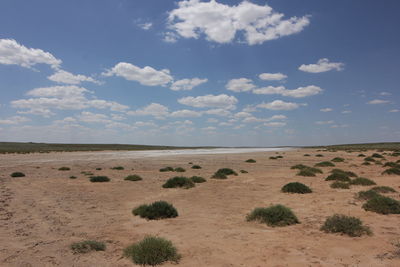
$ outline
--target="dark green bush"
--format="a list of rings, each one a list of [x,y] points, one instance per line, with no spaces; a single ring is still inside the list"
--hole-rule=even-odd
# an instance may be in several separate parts
[[[282,187],[281,191],[287,193],[297,193],[301,194],[312,193],[312,190],[307,186],[301,183],[297,182],[293,182],[287,184]]]
[[[222,174],[226,176],[230,175],[234,175],[237,176],[238,174],[233,170],[229,168],[222,168],[218,170],[214,173],[217,174]]]
[[[382,155],[378,153],[374,153],[374,155],[373,153],[371,157],[376,158],[384,158],[384,156],[382,156]]]
[[[97,168],[95,169],[97,170],[101,170],[103,169],[99,167]]]
[[[72,179],[76,179],[78,177],[74,176],[71,176],[68,178]]]
[[[177,250],[172,243],[172,242],[163,238],[155,237],[150,237],[145,238],[141,241],[130,246],[124,249],[124,256],[131,259],[134,263],[140,265],[144,266],[148,265],[153,266],[159,265],[165,262],[170,261],[176,263],[178,263],[181,257],[177,252]]]
[[[201,183],[206,182],[206,179],[202,178],[204,177],[196,176],[192,176],[190,179],[195,183]]]
[[[371,180],[367,178],[360,177],[353,179],[350,183],[350,184],[355,185],[361,185],[365,186],[376,185],[376,183],[372,180]]]
[[[400,175],[400,168],[390,168],[382,172],[382,174],[386,174],[390,175],[394,174],[396,175]]]
[[[367,161],[366,161],[361,164],[362,165],[371,165],[371,163]]]
[[[92,176],[91,178],[90,176],[90,181],[93,182],[108,182],[111,180],[106,176]]]
[[[362,154],[358,154],[358,157],[366,157],[366,155]]]
[[[194,182],[190,179],[186,177],[175,177],[168,179],[165,184],[163,184],[162,188],[184,188],[186,189],[191,188],[195,186]]]
[[[327,218],[324,224],[321,228],[322,231],[329,233],[339,233],[354,237],[362,236],[364,234],[370,235],[371,233],[369,227],[363,225],[362,221],[359,218],[343,215],[336,214]]]
[[[348,175],[347,175],[343,173],[332,173],[332,174],[328,176],[325,180],[326,181],[335,181],[350,182],[351,180]]]
[[[71,169],[68,167],[61,167],[57,170],[62,171],[68,171]]]
[[[375,162],[375,159],[371,157],[367,157],[363,159],[365,160],[363,161],[370,162]]]
[[[82,171],[81,174],[85,174],[83,175],[88,176],[93,175],[93,173],[91,172],[86,171]]]
[[[377,187],[373,187],[371,190],[375,191],[379,193],[393,193],[397,191],[391,187],[387,186],[375,186]]]
[[[336,157],[331,160],[333,162],[344,162],[345,160],[345,159],[340,157]]]
[[[14,172],[9,176],[14,177],[25,177],[25,174],[21,172]]]
[[[202,167],[198,165],[194,165],[190,168],[195,169],[202,169]]]
[[[296,175],[301,176],[313,177],[316,176],[315,172],[314,172],[308,168],[307,169],[303,169],[299,171]]]
[[[106,247],[106,246],[104,243],[96,241],[90,240],[85,240],[87,241],[77,242],[76,242],[71,245],[71,249],[72,249],[74,253],[87,253],[91,251],[105,251]]]
[[[315,157],[324,157],[324,155],[320,154],[316,154]]]
[[[216,173],[218,172],[214,173],[212,177],[210,178],[219,179],[226,179],[228,178],[225,174],[221,173]]]
[[[337,181],[333,182],[330,186],[332,188],[338,189],[336,188],[344,189],[348,189],[350,188],[348,183]]]
[[[165,172],[174,171],[174,168],[168,166],[168,167],[161,168],[159,171],[161,172]]]
[[[297,169],[301,170],[306,168],[310,168],[307,166],[302,164],[298,164],[293,166],[292,165],[291,169]]]
[[[353,172],[349,171],[345,171],[341,169],[336,169],[336,168],[332,170],[331,171],[332,175],[334,173],[338,173],[346,175],[349,177],[358,177],[356,176],[358,175]]]
[[[251,163],[256,163],[256,160],[252,159],[249,159],[244,162]]]
[[[322,161],[324,162],[320,162],[314,165],[316,167],[333,167],[335,166],[332,162],[326,161]]]
[[[308,154],[304,154],[303,156],[304,156],[308,157],[312,155]]]
[[[387,162],[382,166],[385,167],[400,168],[400,164],[395,162]]]
[[[173,170],[176,172],[185,172],[186,170],[185,169],[181,167],[178,167]]]
[[[267,208],[255,208],[247,217],[247,221],[258,221],[266,224],[270,226],[285,226],[299,223],[299,221],[295,215],[291,210],[291,209],[286,207],[282,205],[275,205]]]
[[[371,199],[375,197],[381,196],[378,192],[372,189],[365,191],[361,191],[357,193],[357,199],[363,200],[367,200]]]
[[[126,177],[125,176],[124,180],[133,181],[138,181],[143,180],[141,179],[143,178],[138,175],[130,175]]]
[[[382,196],[377,196],[370,199],[362,206],[365,210],[370,211],[372,211],[381,214],[400,214],[400,202],[394,199],[388,197]]]
[[[151,220],[163,219],[168,218],[174,218],[178,216],[178,213],[174,206],[164,201],[157,201],[149,205],[141,205],[132,210],[132,213],[136,216],[140,216],[141,218],[145,218]]]
[[[113,170],[124,170],[124,167],[122,166],[116,166],[111,168]]]
[[[278,158],[276,159],[282,158],[284,157],[280,155],[275,157]]]
[[[278,159],[278,157],[277,157],[272,156],[270,157],[268,158],[274,160]]]
[[[245,170],[240,170],[240,173],[245,174],[249,172]]]

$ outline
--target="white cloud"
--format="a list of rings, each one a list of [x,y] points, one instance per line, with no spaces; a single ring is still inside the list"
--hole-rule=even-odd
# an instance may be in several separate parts
[[[49,109],[45,108],[33,108],[25,111],[17,111],[18,114],[26,114],[37,115],[42,116],[47,118],[52,116],[56,114]]]
[[[322,112],[330,112],[334,110],[331,108],[324,108],[319,110]]]
[[[400,110],[398,109],[393,109],[388,112],[394,113],[399,112],[400,112]]]
[[[381,92],[380,95],[383,96],[388,96],[393,95],[391,93],[387,92]]]
[[[273,115],[272,117],[266,118],[257,118],[253,116],[250,116],[246,117],[241,121],[244,123],[264,122],[269,122],[279,120],[284,120],[288,118],[284,115]],[[273,125],[272,123],[271,125]]]
[[[50,53],[44,51],[40,49],[28,48],[20,44],[12,39],[0,39],[0,64],[11,65],[18,65],[23,67],[30,68],[37,64],[47,64],[54,68],[58,68],[62,61],[56,58]]]
[[[67,98],[79,98],[84,97],[84,93],[89,93],[90,91],[82,87],[78,87],[78,86],[73,85],[71,86],[62,86],[42,87],[33,89],[27,92],[26,94],[30,96],[39,97],[48,97]]]
[[[234,115],[235,118],[242,118],[251,117],[252,115],[252,114],[248,112],[242,112],[244,111],[240,112],[239,112]]]
[[[292,110],[297,109],[300,105],[300,104],[289,102],[285,102],[281,100],[275,100],[275,101],[268,103],[264,103],[257,105],[257,107],[262,108],[273,110]]]
[[[274,115],[271,117],[266,119],[266,121],[281,120],[283,120],[287,119],[287,116],[283,115]]]
[[[350,110],[345,110],[340,113],[345,114],[349,114],[353,112]]]
[[[178,99],[178,103],[185,105],[200,108],[212,108],[231,109],[235,109],[238,102],[237,98],[233,96],[229,96],[225,94],[222,94],[218,95],[209,95],[194,97],[186,97]]]
[[[341,124],[339,125],[331,125],[330,128],[346,128],[350,126],[346,124]]]
[[[168,107],[165,106],[158,103],[152,103],[147,106],[141,109],[135,110],[137,111],[131,111],[127,112],[128,115],[141,116],[153,116],[157,118],[161,119],[169,115]]]
[[[234,40],[238,32],[243,32],[247,44],[251,45],[260,44],[264,42],[300,32],[309,24],[308,16],[299,17],[292,17],[288,19],[283,19],[284,14],[275,12],[269,5],[258,5],[248,1],[244,1],[235,6],[226,5],[213,0],[209,2],[201,2],[197,0],[178,1],[178,7],[170,12],[168,19],[168,28],[174,33],[183,38],[193,38],[198,39],[202,33],[206,36],[207,40],[219,43],[228,43]]]
[[[280,73],[263,73],[259,75],[259,77],[261,80],[270,81],[277,81],[282,80],[287,78],[287,75]]]
[[[169,43],[173,43],[177,42],[177,40],[179,36],[176,34],[172,32],[167,32],[163,34],[165,35],[164,36],[163,41]]]
[[[94,113],[85,111],[79,115],[77,116],[78,120],[83,122],[90,123],[104,123],[111,122],[108,117],[107,115],[103,114]]]
[[[369,104],[375,104],[373,105],[378,104],[386,104],[390,102],[386,100],[385,100],[376,99],[372,100],[366,103]]]
[[[173,78],[170,74],[170,72],[167,68],[159,71],[151,67],[147,66],[143,68],[138,67],[129,63],[121,62],[116,64],[113,68],[101,74],[107,76],[112,76],[114,75],[125,78],[127,80],[131,80],[136,81],[143,85],[150,86],[165,86],[169,83],[172,82]]]
[[[152,28],[153,24],[151,22],[147,22],[147,23],[138,24],[139,27],[144,30],[148,30]]]
[[[271,127],[283,127],[287,125],[285,122],[267,122],[269,123],[264,123],[264,126]]]
[[[242,120],[243,123],[249,123],[260,122],[264,122],[265,120],[266,119],[257,118],[253,116],[249,116],[251,117],[247,117]]]
[[[258,94],[277,94],[288,97],[301,98],[309,96],[312,96],[320,93],[323,91],[320,87],[312,85],[304,87],[302,87],[292,90],[287,90],[285,87],[281,86],[276,87],[272,86],[265,87],[256,89],[253,90],[253,93]]]
[[[194,78],[192,79],[184,79],[173,82],[170,88],[171,89],[175,91],[184,90],[191,90],[195,87],[207,82],[208,80],[209,79],[204,79]]]
[[[155,127],[157,126],[154,122],[150,121],[145,122],[141,121],[137,121],[139,122],[135,122],[134,125],[138,127]]]
[[[170,115],[172,117],[200,117],[202,115],[201,112],[194,111],[185,109],[184,110],[180,110],[172,112]]]
[[[225,109],[219,108],[215,109],[211,109],[201,112],[208,115],[214,115],[223,117],[227,117],[232,115],[230,111]]]
[[[4,119],[0,119],[0,124],[10,125],[14,125],[30,121],[30,119],[25,117],[19,116],[14,116]]]
[[[305,64],[301,65],[298,69],[305,72],[313,73],[317,73],[326,72],[331,70],[335,70],[339,71],[343,70],[344,66],[344,64],[342,63],[336,62],[338,63],[333,62],[329,62],[329,59],[325,58],[323,58],[319,60],[318,61],[316,64],[312,64],[306,65]]]
[[[255,88],[255,86],[252,82],[252,80],[245,78],[239,78],[237,79],[232,79],[225,85],[226,89],[231,91],[238,92],[244,92],[249,91]]]
[[[216,119],[214,118],[211,118],[207,119],[207,122],[210,123],[216,123],[220,122]]]
[[[333,123],[335,122],[332,120],[328,120],[330,121],[316,121],[315,124],[322,125],[334,124]]]
[[[79,75],[75,75],[69,72],[62,70],[57,70],[54,74],[48,77],[47,78],[58,83],[71,84],[72,84],[76,85],[81,83],[82,82],[90,82],[98,84],[100,84],[100,82],[90,77],[83,75],[77,74]]]

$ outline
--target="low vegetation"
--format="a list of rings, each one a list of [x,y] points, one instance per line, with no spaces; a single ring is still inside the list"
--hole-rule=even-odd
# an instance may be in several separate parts
[[[365,160],[363,161],[370,162],[375,162],[375,159],[371,157],[367,157],[363,159]]]
[[[232,175],[238,176],[236,175],[238,175],[235,171],[229,168],[221,168],[216,171],[212,177],[212,178],[219,179],[227,179],[227,176]]]
[[[357,193],[356,198],[360,200],[369,200],[373,198],[381,196],[378,192],[372,189],[365,191],[361,191]]]
[[[387,162],[382,166],[384,167],[399,168],[400,168],[400,164],[395,162]]]
[[[312,177],[316,176],[317,173],[323,173],[322,170],[318,169],[319,168],[310,167],[306,166],[305,168],[301,168],[299,172],[295,175],[301,176],[305,176]]]
[[[275,205],[265,208],[255,208],[247,217],[247,221],[256,221],[267,224],[269,226],[286,226],[300,223],[299,221],[291,209],[282,205]]]
[[[165,167],[158,170],[161,172],[169,172],[172,171],[170,172],[174,171],[174,168],[173,168],[169,166],[167,167]]]
[[[383,159],[385,157],[378,153],[374,153],[370,156],[374,158],[379,158]]]
[[[240,173],[245,174],[249,172],[245,170],[240,170]]]
[[[122,166],[116,166],[111,168],[113,170],[124,170],[124,167]]]
[[[202,183],[206,182],[206,179],[202,177],[198,176],[193,176],[189,178],[195,183]]]
[[[293,166],[292,165],[291,169],[297,169],[302,170],[300,169],[310,168],[307,166],[302,164],[298,164]]]
[[[61,167],[57,170],[62,171],[68,171],[71,169],[68,167]]]
[[[345,171],[341,169],[335,169],[337,168],[331,170],[332,175],[334,173],[340,173],[348,176],[349,177],[358,177],[356,176],[358,175],[353,172],[349,171]]]
[[[25,174],[22,172],[14,172],[10,174],[10,176],[15,178],[18,177],[25,177]]]
[[[327,181],[337,181],[346,182],[350,182],[351,180],[348,175],[344,174],[346,173],[341,173],[335,172],[331,174],[324,180]]]
[[[76,242],[71,245],[71,249],[72,249],[74,253],[87,253],[91,251],[105,251],[106,247],[106,245],[102,242],[95,241],[91,240],[85,240],[87,241]]]
[[[330,186],[331,188],[338,189],[348,189],[350,188],[349,183],[337,181],[333,182]]]
[[[282,187],[281,191],[287,193],[296,193],[301,194],[312,193],[312,190],[307,186],[301,183],[297,182],[293,182],[287,184]]]
[[[194,165],[190,168],[195,169],[202,169],[202,167],[198,165]]]
[[[321,228],[321,230],[327,233],[339,233],[347,235],[353,237],[357,237],[361,236],[365,234],[369,235],[373,234],[372,233],[368,226],[364,226],[361,220],[355,217],[348,216],[344,215],[336,214],[327,218],[324,224]]]
[[[256,163],[256,160],[253,159],[249,159],[244,162],[248,163]]]
[[[381,214],[400,214],[400,202],[394,199],[388,197],[382,196],[377,196],[370,199],[362,206],[365,210],[375,212]]]
[[[360,177],[358,177],[356,178],[352,180],[351,180],[350,184],[355,185],[360,185],[365,186],[376,185],[376,184],[373,180],[366,178]]]
[[[73,179],[77,179],[77,177],[75,176],[71,176],[68,178]]]
[[[365,165],[366,166],[371,165],[371,163],[367,161],[364,162],[360,165]]]
[[[185,172],[186,170],[185,169],[181,167],[178,167],[173,170],[176,172]]]
[[[159,265],[169,261],[176,263],[178,263],[181,258],[172,242],[163,238],[150,236],[145,238],[141,241],[130,246],[124,249],[124,256],[132,260],[136,264],[144,266],[148,265],[153,266]]]
[[[155,220],[169,218],[174,218],[178,216],[178,212],[177,211],[173,205],[165,201],[157,201],[149,205],[144,204],[137,207],[132,210],[133,215],[148,219],[149,220]]]
[[[143,180],[141,176],[137,175],[130,175],[126,177],[125,176],[124,180],[131,181],[138,181]]]
[[[397,191],[391,187],[387,186],[377,186],[370,189],[372,190],[379,193],[393,193]]]
[[[84,176],[89,176],[93,175],[93,173],[88,171],[83,171],[80,173],[86,175]]]
[[[331,160],[333,162],[344,162],[345,160],[345,159],[340,157],[336,157]]]
[[[320,154],[316,154],[315,157],[324,157],[324,155]]]
[[[366,155],[364,154],[358,154],[358,157],[366,157]]]
[[[182,188],[187,189],[191,188],[195,186],[195,183],[190,179],[186,177],[177,177],[179,176],[168,179],[162,186],[164,188]]]
[[[322,161],[324,162],[320,162],[314,165],[316,167],[333,167],[335,166],[332,162],[328,161]]]
[[[308,157],[312,155],[309,154],[305,154],[302,156]]]
[[[93,182],[109,182],[110,180],[111,179],[106,176],[92,176],[91,178],[90,176],[90,181]]]
[[[400,168],[390,168],[382,172],[382,174],[386,174],[390,175],[394,174],[395,175],[400,175]]]

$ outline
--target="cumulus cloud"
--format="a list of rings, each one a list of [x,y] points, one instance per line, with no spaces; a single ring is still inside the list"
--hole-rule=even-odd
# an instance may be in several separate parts
[[[190,79],[183,79],[173,82],[170,88],[171,89],[175,91],[186,90],[191,90],[195,87],[207,82],[209,80],[207,79],[194,78]]]
[[[400,110],[398,109],[393,109],[389,111],[391,113],[395,113],[400,112]]]
[[[30,119],[22,116],[15,116],[4,119],[0,119],[0,124],[10,125],[14,125],[30,121]]]
[[[91,112],[85,111],[76,117],[80,120],[78,121],[80,121],[88,123],[104,123],[111,122],[108,116],[104,114],[93,113]]]
[[[283,127],[287,125],[285,122],[267,122],[269,123],[264,123],[264,126],[271,127]]]
[[[261,80],[270,81],[277,81],[282,80],[287,78],[287,75],[280,73],[263,73],[259,75],[259,77]]]
[[[237,5],[233,6],[226,5],[213,0],[209,2],[202,2],[198,0],[186,0],[178,2],[177,8],[169,12],[168,23],[169,33],[176,34],[174,41],[177,35],[184,38],[193,38],[198,39],[203,33],[207,40],[219,43],[228,43],[234,41],[238,32],[242,33],[247,44],[252,45],[259,44],[285,36],[294,34],[300,32],[309,24],[309,20],[308,16],[299,17],[292,17],[288,19],[284,19],[284,14],[276,12],[268,5],[258,5],[248,1],[244,1]]]
[[[254,88],[253,93],[258,94],[277,94],[288,97],[301,98],[309,96],[312,96],[320,93],[323,91],[320,87],[312,85],[304,87],[302,87],[296,88],[298,89],[289,90],[282,86],[278,86],[278,87],[271,86],[255,89]]]
[[[246,117],[241,121],[244,123],[264,122],[269,122],[279,120],[284,120],[288,118],[284,115],[275,115],[271,117],[267,118],[257,118],[251,115]]]
[[[330,112],[334,110],[331,108],[324,108],[319,110],[322,112]]]
[[[315,124],[320,125],[325,125],[332,124],[335,122],[332,120],[328,120],[330,121],[316,121]]]
[[[340,113],[345,114],[349,114],[353,112],[350,110],[345,110]]]
[[[228,110],[220,108],[216,108],[218,109],[211,109],[201,112],[208,115],[214,115],[218,116],[225,117],[231,116],[231,112]]]
[[[372,105],[381,104],[386,104],[390,102],[386,100],[385,100],[376,99],[372,100],[366,103],[369,104],[374,104]]]
[[[320,58],[316,64],[311,64],[305,65],[307,64],[302,64],[298,69],[305,72],[313,73],[317,73],[326,72],[331,70],[335,70],[339,71],[343,70],[344,66],[344,64],[339,62],[329,62],[329,59],[325,58],[322,58],[321,60]]]
[[[127,80],[136,81],[143,85],[150,86],[165,86],[169,83],[173,81],[173,77],[170,74],[169,69],[157,70],[149,66],[145,66],[144,69],[129,63],[121,62],[116,64],[113,68],[101,74],[107,76],[113,76],[113,75],[125,78]]]
[[[52,81],[59,83],[69,84],[73,84],[76,85],[81,83],[82,82],[90,82],[98,84],[100,84],[100,82],[96,80],[91,77],[86,77],[88,76],[77,74],[79,75],[75,75],[69,72],[62,70],[57,70],[55,73],[48,77],[47,78]]]
[[[50,53],[44,51],[40,49],[28,48],[20,44],[16,41],[12,39],[0,39],[0,64],[11,65],[18,65],[23,67],[30,68],[37,64],[45,64],[49,65],[53,68],[58,68],[62,62],[62,61],[56,58]]]
[[[139,116],[153,116],[157,118],[162,119],[170,114],[169,113],[168,107],[165,106],[158,103],[152,103],[147,106],[141,109],[139,109],[135,111],[131,111],[127,112],[128,115]]]
[[[249,91],[255,88],[255,86],[252,82],[252,80],[245,78],[239,78],[237,79],[232,79],[225,85],[226,89],[231,91],[238,92],[244,92]]]
[[[238,102],[237,98],[233,96],[229,96],[225,94],[222,94],[218,95],[207,95],[195,97],[186,97],[178,99],[178,103],[185,105],[200,108],[210,108],[231,109],[235,109]]]
[[[194,111],[185,109],[184,110],[180,110],[172,112],[170,115],[172,117],[200,117],[202,115],[201,112]]]
[[[300,105],[300,104],[289,102],[285,102],[281,100],[276,100],[269,103],[264,103],[257,105],[258,108],[262,108],[272,110],[292,110],[297,109]]]
[[[381,92],[380,95],[383,96],[388,96],[393,95],[391,93],[387,92]]]
[[[150,22],[146,22],[148,23],[144,23],[138,24],[139,27],[144,30],[148,30],[152,28],[153,24]]]

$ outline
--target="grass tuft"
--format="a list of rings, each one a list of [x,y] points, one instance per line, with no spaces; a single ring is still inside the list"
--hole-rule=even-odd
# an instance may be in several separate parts
[[[91,182],[108,182],[111,180],[106,176],[91,176],[90,179]]]
[[[124,180],[131,181],[138,181],[143,180],[141,176],[137,175],[130,175],[126,177],[125,176]]]
[[[324,224],[321,228],[321,230],[327,233],[339,233],[347,235],[353,237],[358,237],[364,234],[371,235],[372,233],[368,226],[363,226],[362,222],[359,218],[343,215],[336,214],[327,218]]]
[[[332,170],[331,171],[332,175],[334,173],[339,173],[347,175],[349,177],[358,177],[356,176],[358,175],[353,172],[349,171],[345,171],[341,169],[336,169],[336,168]]]
[[[244,162],[248,163],[256,163],[256,160],[253,159],[249,159]]]
[[[178,216],[178,212],[177,211],[173,205],[165,201],[157,201],[149,205],[144,204],[137,207],[132,210],[133,215],[138,216],[151,220],[163,219],[168,218],[174,218]]]
[[[330,185],[331,188],[338,189],[336,188],[343,189],[348,189],[350,188],[349,184],[345,182],[336,181],[334,182]]]
[[[333,173],[326,178],[325,181],[335,181],[350,182],[351,180],[347,174],[343,173],[333,172],[335,173]]]
[[[174,168],[173,168],[169,166],[167,167],[165,167],[158,170],[161,172],[165,172],[174,171]]]
[[[105,251],[106,247],[106,246],[104,243],[96,241],[90,240],[85,240],[87,241],[76,242],[72,244],[71,245],[71,249],[72,249],[74,253],[87,253],[91,251]]]
[[[71,176],[68,178],[73,179],[77,179],[77,177],[75,176]]]
[[[191,181],[195,183],[202,183],[206,182],[206,179],[202,177],[198,176],[192,176],[191,178],[190,176]]]
[[[255,208],[247,217],[247,221],[258,221],[274,227],[277,226],[286,226],[300,223],[295,214],[291,210],[291,209],[282,205],[275,205],[267,208]]]
[[[202,169],[202,167],[198,165],[194,165],[190,168],[195,169]]]
[[[113,170],[124,170],[124,167],[122,166],[116,166],[111,168]]]
[[[168,179],[163,185],[162,187],[165,188],[183,188],[187,189],[191,188],[195,186],[194,182],[190,179],[186,177],[175,177]]]
[[[296,193],[301,194],[312,193],[312,190],[307,186],[301,183],[297,182],[293,182],[287,184],[282,187],[281,191],[287,193]]]
[[[62,171],[68,171],[71,169],[68,167],[61,167],[57,170]]]
[[[384,174],[392,175],[392,174],[396,175],[400,175],[400,168],[390,168],[382,172],[382,176]]]
[[[382,159],[385,157],[378,153],[373,153],[371,156],[371,157],[376,158],[382,158]]]
[[[350,184],[355,185],[360,185],[365,186],[376,185],[376,184],[373,180],[366,178],[360,177],[358,177],[354,179],[350,182]]]
[[[400,214],[400,202],[394,199],[388,197],[382,196],[377,196],[370,199],[362,206],[365,210],[370,211],[372,211],[381,214]]]
[[[340,157],[336,157],[331,160],[333,162],[344,162],[345,160],[345,159]]]
[[[21,172],[14,172],[10,174],[10,176],[15,178],[16,177],[25,177],[25,174]]]
[[[379,193],[393,193],[397,191],[391,187],[387,186],[377,186],[370,189],[372,190]]]
[[[328,161],[322,161],[324,162],[320,162],[314,165],[316,167],[333,167],[335,166],[332,162]]]
[[[233,175],[237,176],[238,174],[233,170],[229,168],[221,168],[216,171],[212,177],[212,178],[219,179],[227,179],[228,174],[229,175]]]
[[[249,172],[245,170],[240,170],[240,173],[245,174]]]

